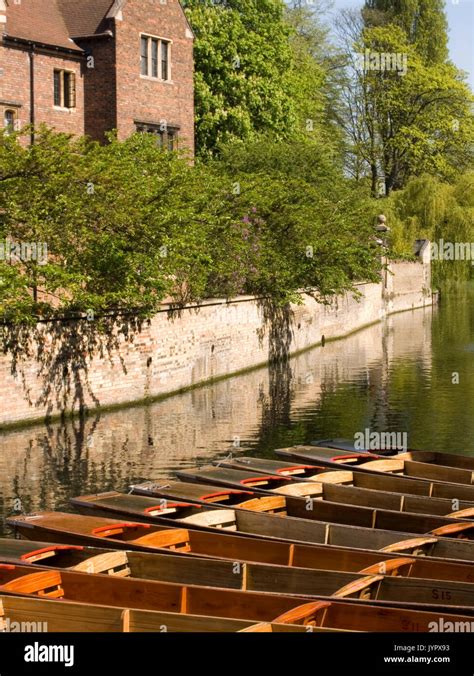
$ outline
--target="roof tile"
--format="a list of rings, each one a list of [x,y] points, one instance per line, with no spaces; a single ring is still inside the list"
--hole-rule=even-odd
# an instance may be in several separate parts
[[[7,10],[7,17],[6,32],[7,36],[30,40],[38,43],[81,51],[81,49],[71,38],[83,37],[104,31],[107,27],[107,22],[105,18],[112,4],[112,0],[23,0],[18,4],[9,0]]]

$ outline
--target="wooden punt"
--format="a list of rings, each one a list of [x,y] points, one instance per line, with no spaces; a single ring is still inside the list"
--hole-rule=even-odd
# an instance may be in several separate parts
[[[357,453],[366,452],[380,455],[383,457],[389,453],[401,459],[455,468],[466,469],[474,471],[474,457],[465,455],[435,451],[411,449],[402,452],[392,451],[387,451],[379,449],[366,449],[360,450],[355,448],[354,443],[349,440],[338,439],[334,440],[324,440],[315,442],[311,442],[311,446],[335,449],[335,450],[347,453]]]
[[[281,525],[281,516],[253,510],[248,505],[246,510],[219,507],[215,505],[200,505],[183,502],[177,497],[158,502],[155,498],[114,492],[108,492],[70,499],[78,512],[116,518],[121,517],[172,527],[177,524],[196,529],[229,531],[244,535],[270,537],[283,537],[294,541],[313,542],[312,535],[315,524],[322,522],[343,523],[369,528],[393,530],[402,530],[406,532],[424,534],[435,530],[455,536],[459,534],[465,539],[474,539],[474,521],[466,522],[444,517],[405,513],[313,500],[309,502],[299,497],[287,500],[286,530],[282,532],[278,530]],[[254,515],[249,516],[249,511],[255,511]]]
[[[0,615],[12,622],[27,623],[31,631],[31,622],[46,623],[49,632],[109,632],[216,631],[269,631],[276,632],[289,631],[294,632],[312,630],[319,632],[344,631],[378,631],[425,632],[431,630],[434,623],[440,623],[440,613],[387,607],[377,607],[370,604],[355,604],[338,600],[322,602],[318,601],[295,607],[281,615],[281,623],[260,623],[256,625],[250,621],[187,614],[137,610],[98,605],[91,605],[28,596],[2,595],[0,599]],[[473,631],[472,616],[459,614],[443,613],[444,627],[463,627],[462,631]],[[0,617],[0,625],[2,629],[7,626]],[[288,624],[291,618],[296,624]]]
[[[33,571],[30,565],[0,564],[0,594],[25,595],[95,605],[117,606],[125,608],[259,621],[269,621],[311,600],[326,601],[331,598],[349,600],[357,604],[369,604],[373,606],[390,606],[434,612],[450,611],[474,617],[474,584],[429,580],[314,570],[306,571],[305,594],[287,591],[296,572],[282,567],[273,573],[273,580],[278,593],[264,593],[205,586],[188,585],[127,577],[98,575],[71,570],[60,570],[36,566]],[[303,571],[296,571],[302,577]]]
[[[314,481],[321,484],[320,493],[312,496],[321,500],[404,512],[420,513],[466,519],[474,519],[474,501],[458,500],[414,495],[403,490],[407,480],[401,477],[370,476],[360,473],[326,468],[322,471],[313,465],[297,464],[274,459],[247,457],[224,459],[220,464],[221,466],[266,474],[274,474],[288,477],[295,483]],[[361,478],[363,483],[367,478],[375,479],[374,486],[382,479],[387,479],[389,483],[382,489],[358,487]],[[133,492],[146,495],[146,483],[133,487]],[[416,481],[426,490],[426,484],[423,480]]]
[[[445,537],[460,537],[471,540],[474,536],[474,524],[472,517],[474,510],[470,509],[454,513],[448,517],[435,516],[427,514],[417,514],[337,503],[317,499],[321,494],[321,485],[315,481],[295,482],[293,478],[236,469],[210,466],[197,469],[191,469],[177,473],[181,478],[196,481],[209,481],[236,488],[243,485],[251,487],[256,491],[291,496],[293,505],[291,515],[320,522],[337,523],[384,530],[398,530],[415,533],[430,533]],[[471,520],[462,517],[470,516]]]
[[[348,467],[358,472],[386,473],[403,477],[414,478],[446,484],[451,484],[451,489],[454,495],[444,497],[456,497],[460,499],[467,499],[464,494],[457,495],[462,487],[471,487],[474,491],[474,471],[470,469],[451,467],[404,459],[402,454],[386,458],[370,453],[349,453],[332,449],[301,445],[282,449],[277,449],[274,453],[287,459],[303,461],[333,468]]]
[[[280,534],[287,534],[287,539],[256,537],[252,538],[229,533],[168,527],[113,519],[55,512],[48,512],[10,517],[5,522],[27,539],[35,539],[63,544],[105,545],[119,549],[171,552],[180,554],[303,567],[318,568],[318,552],[309,544],[297,544],[289,538],[299,537],[299,532],[295,535],[295,528],[301,528],[301,533],[306,532],[308,524],[301,520],[296,523],[287,519],[246,511],[249,523],[255,522],[255,517],[264,516],[272,521]],[[333,545],[340,547],[427,556],[461,562],[473,560],[473,542],[424,535],[417,537],[407,533],[343,526],[332,524],[311,522],[312,536],[316,544]]]
[[[253,621],[167,612],[147,611],[96,604],[86,605],[82,603],[68,602],[46,598],[37,598],[30,596],[0,595],[0,632],[56,632],[61,633],[96,632],[227,632],[254,631],[255,625]],[[306,631],[302,624],[296,625],[288,624],[276,625],[270,622],[268,631],[281,631],[299,632]],[[318,628],[317,631],[333,631],[330,629]]]
[[[215,586],[227,588],[265,592],[274,592],[273,575],[278,565],[244,562],[237,566],[230,560],[180,556],[167,554],[97,548],[74,545],[64,545],[23,540],[0,539],[0,561],[21,564],[48,566],[61,569],[71,568],[81,571],[195,585]],[[474,583],[474,571],[472,566],[422,557],[413,557],[322,545],[315,545],[307,555],[306,561],[304,547],[296,551],[296,563],[306,564],[300,581],[299,568],[292,567],[295,572],[292,577],[291,588],[300,593],[305,593],[306,577],[304,571],[314,569],[405,576],[410,577]]]
[[[405,475],[401,476],[394,474],[385,474],[378,472],[351,471],[351,467],[345,465],[343,470],[339,464],[334,467],[313,465],[315,471],[312,477],[307,477],[306,480],[337,484],[380,491],[429,497],[463,501],[465,503],[474,503],[474,487],[462,484],[455,484],[412,478]],[[307,463],[316,462],[307,457],[303,457],[305,450],[313,447],[300,447],[288,449],[281,449],[278,454],[289,460],[293,460],[289,465],[294,465],[296,460]],[[288,454],[282,453],[284,451],[292,451]],[[293,453],[293,449],[299,450]]]
[[[441,617],[429,612],[405,611],[388,607],[378,608],[375,613],[368,606],[360,604],[347,607],[343,603],[331,601],[310,602],[289,611],[278,617],[278,621],[271,628],[265,623],[256,624],[242,631],[249,632],[266,632],[275,631],[274,627],[281,627],[284,622],[292,622],[294,626],[301,625],[311,631],[328,626],[340,631],[348,631],[361,630],[369,632],[435,632],[442,622],[444,632],[474,632],[474,625],[470,616],[452,615],[445,614]],[[411,613],[410,618],[405,613]],[[400,616],[395,615],[400,612]]]

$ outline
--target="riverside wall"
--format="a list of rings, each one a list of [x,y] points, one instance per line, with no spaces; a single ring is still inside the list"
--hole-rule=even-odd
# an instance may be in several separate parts
[[[290,355],[329,340],[340,338],[396,312],[432,305],[429,246],[423,246],[417,261],[392,263],[382,271],[380,283],[357,284],[358,295],[346,294],[337,297],[328,305],[318,303],[311,296],[305,296],[302,305],[294,305],[286,312],[272,312],[264,301],[251,297],[238,297],[229,302],[223,299],[211,299],[198,306],[188,306],[176,312],[166,305],[152,319],[138,327],[115,328],[106,337],[100,337],[86,320],[40,324],[27,335],[23,332],[0,357],[0,427],[53,417],[63,413],[103,407],[107,408],[150,400],[258,366],[284,355]]]

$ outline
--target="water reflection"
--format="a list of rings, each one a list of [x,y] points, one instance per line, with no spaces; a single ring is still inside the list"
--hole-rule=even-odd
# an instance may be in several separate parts
[[[145,406],[134,407],[89,418],[10,432],[0,436],[0,499],[3,516],[9,515],[18,504],[13,501],[20,498],[22,511],[67,507],[69,496],[112,489],[125,489],[135,480],[169,478],[175,468],[201,464],[230,452],[251,451],[261,455],[270,454],[274,448],[319,437],[351,436],[367,427],[381,431],[408,431],[411,446],[474,452],[474,430],[469,405],[474,404],[472,345],[474,315],[468,298],[460,307],[455,299],[449,299],[438,310],[424,309],[392,316],[386,322],[374,325],[347,338],[304,353],[279,366],[260,369]],[[452,372],[459,372],[460,385],[452,384]],[[457,323],[457,331],[450,323],[454,318]]]

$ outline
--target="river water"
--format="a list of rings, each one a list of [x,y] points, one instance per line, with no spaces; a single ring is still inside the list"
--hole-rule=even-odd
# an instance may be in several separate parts
[[[147,405],[94,415],[86,419],[31,427],[0,434],[0,504],[4,518],[16,509],[25,512],[41,509],[69,509],[68,501],[71,496],[114,489],[125,491],[132,482],[171,478],[175,469],[205,464],[230,452],[270,456],[273,449],[320,438],[340,437],[351,438],[365,430],[407,433],[409,447],[474,454],[474,286],[468,285],[443,296],[438,307],[401,313],[343,339],[308,351],[273,369],[262,368]]]

